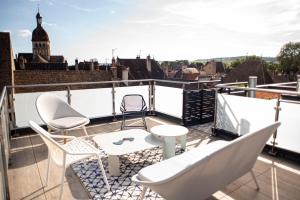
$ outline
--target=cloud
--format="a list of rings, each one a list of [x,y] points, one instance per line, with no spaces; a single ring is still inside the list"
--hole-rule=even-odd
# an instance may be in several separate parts
[[[117,12],[114,10],[110,10],[109,13],[111,14],[115,14]]]
[[[18,31],[18,36],[23,37],[21,38],[26,38],[30,36],[32,35],[30,34],[32,34],[30,30],[26,29],[22,29]]]
[[[54,23],[43,22],[43,25],[50,27],[56,27],[57,25],[58,24]]]
[[[96,12],[100,10],[100,8],[86,8],[76,5],[70,5],[71,7],[77,10],[85,12]]]

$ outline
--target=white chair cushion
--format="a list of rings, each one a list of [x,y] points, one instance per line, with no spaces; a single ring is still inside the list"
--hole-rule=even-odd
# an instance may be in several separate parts
[[[212,155],[210,154],[222,148],[228,144],[230,142],[224,141],[216,141],[206,145],[200,146],[184,153],[180,155],[176,156],[162,162],[157,163],[153,165],[146,167],[139,171],[138,175],[141,180],[144,180],[154,182],[165,180],[171,177],[175,177],[175,173],[176,174],[183,171],[188,169],[188,168],[193,166],[196,162],[201,160],[206,157]]]
[[[89,119],[82,117],[62,117],[64,118],[59,118],[49,121],[49,125],[55,128],[60,129],[68,129],[72,128],[89,123]]]

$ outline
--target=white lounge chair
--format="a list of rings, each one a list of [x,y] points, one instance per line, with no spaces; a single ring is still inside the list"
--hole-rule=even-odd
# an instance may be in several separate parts
[[[152,189],[165,198],[169,200],[180,200],[184,199],[195,200],[205,199],[218,190],[224,188],[224,187],[248,172],[250,172],[259,190],[259,187],[252,170],[258,156],[269,138],[273,134],[280,124],[281,123],[277,122],[259,130],[242,136],[241,137],[229,142],[225,141],[219,141],[213,142],[205,146],[201,146],[179,155],[147,167],[140,170],[138,174],[133,176],[132,180],[137,183],[142,184],[144,187],[140,197],[142,199],[148,187]]]
[[[88,136],[85,126],[87,124],[90,122],[88,118],[78,112],[74,109],[68,104],[56,95],[49,93],[44,93],[37,98],[36,103],[36,107],[40,117],[45,122],[48,127],[49,131],[53,130],[60,131],[64,132],[66,134],[68,130],[76,129],[78,128],[82,128],[86,136]]]
[[[101,152],[93,146],[81,138],[77,138],[73,136],[69,136],[55,135],[49,133],[34,122],[30,120],[29,124],[32,129],[39,134],[47,146],[48,148],[48,163],[46,179],[46,186],[48,183],[49,175],[50,169],[49,171],[51,161],[55,163],[57,166],[62,167],[62,171],[60,188],[59,199],[61,199],[63,192],[63,185],[65,174],[65,169],[71,164],[84,159],[91,157],[97,157],[100,168],[104,178],[104,181],[108,190],[110,190],[110,186],[108,183],[106,175],[101,159]],[[56,142],[53,138],[67,138],[72,140],[62,145]]]

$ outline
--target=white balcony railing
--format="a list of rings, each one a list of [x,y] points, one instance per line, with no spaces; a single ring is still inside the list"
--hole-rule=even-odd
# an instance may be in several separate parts
[[[256,130],[267,124],[279,120],[281,124],[274,136],[268,142],[268,144],[273,146],[272,152],[275,147],[294,152],[300,154],[300,147],[299,143],[300,139],[300,125],[299,121],[300,117],[300,101],[290,100],[283,97],[286,96],[299,97],[300,93],[296,92],[296,87],[291,85],[297,83],[293,82],[294,83],[284,83],[282,87],[278,84],[274,84],[270,85],[272,89],[268,89],[268,85],[260,86],[256,88],[241,87],[241,85],[246,83],[227,84],[217,85],[217,87],[227,92],[217,94],[215,121],[214,128],[218,131],[226,131],[238,135],[242,135],[250,131]],[[250,91],[264,93],[271,93],[277,95],[278,97],[274,99],[263,99],[246,97],[240,95],[246,93],[241,91],[249,92]],[[272,88],[276,86],[276,90]],[[292,89],[295,91],[290,91]]]

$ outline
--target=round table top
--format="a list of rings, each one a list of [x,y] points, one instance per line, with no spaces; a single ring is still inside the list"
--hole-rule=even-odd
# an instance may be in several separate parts
[[[186,135],[189,131],[186,127],[178,125],[159,125],[152,127],[150,130],[150,132],[156,135],[161,136],[168,137],[166,136],[173,137]]]

